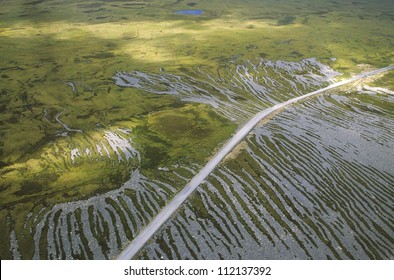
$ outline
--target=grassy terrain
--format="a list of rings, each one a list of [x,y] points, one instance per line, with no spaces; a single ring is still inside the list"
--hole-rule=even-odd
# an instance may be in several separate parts
[[[218,67],[235,58],[245,60],[258,58],[297,61],[303,58],[314,57],[344,73],[361,72],[360,63],[379,67],[393,63],[392,1],[303,1],[295,5],[292,1],[201,1],[194,3],[187,1],[40,1],[2,0],[0,4],[0,155],[0,238],[0,258],[11,258],[9,239],[11,230],[15,230],[23,257],[32,257],[32,241],[24,223],[29,212],[36,214],[43,208],[58,203],[86,198],[116,188],[126,180],[131,170],[138,168],[150,176],[155,176],[155,169],[176,164],[204,163],[217,147],[235,131],[236,125],[225,119],[207,105],[182,103],[174,96],[152,94],[115,85],[112,78],[116,72],[135,70],[157,72],[160,67],[171,73],[180,74],[185,69],[201,66]],[[114,150],[109,157],[100,157],[97,152],[91,156],[82,156],[73,161],[70,152],[77,147],[80,152],[93,147],[102,140],[106,132],[131,129],[130,135],[123,135],[141,153],[141,161],[135,158],[118,162]],[[202,16],[175,15],[174,11],[183,9],[204,9]],[[391,85],[392,75],[386,81]]]
[[[394,74],[392,70],[385,75],[377,79],[371,83],[372,86],[381,87],[383,87],[389,89],[393,91],[394,89]]]

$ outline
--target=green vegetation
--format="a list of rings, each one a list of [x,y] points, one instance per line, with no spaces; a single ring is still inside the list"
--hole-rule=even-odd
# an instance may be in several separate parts
[[[187,163],[202,163],[206,161],[208,156],[218,147],[218,143],[225,141],[231,133],[235,130],[236,126],[224,118],[212,112],[210,108],[206,105],[187,105],[181,108],[162,111],[149,115],[144,127],[137,131],[140,136],[144,138],[144,155],[154,154],[155,148],[158,152],[158,157],[144,157],[151,159],[146,167],[151,168],[161,165],[166,166],[173,164],[183,165]]]
[[[132,1],[38,1],[5,0],[1,2],[0,21],[0,197],[0,255],[1,259],[12,258],[9,248],[10,231],[15,231],[23,259],[33,256],[32,237],[27,230],[35,222],[26,218],[29,213],[38,214],[41,209],[62,202],[84,199],[118,187],[127,180],[131,170],[138,168],[152,178],[158,177],[157,169],[176,165],[203,164],[216,148],[235,131],[236,126],[207,105],[183,103],[174,96],[153,94],[130,88],[121,88],[115,85],[112,78],[116,72],[136,70],[154,72],[163,67],[167,72],[178,74],[193,67],[206,66],[215,69],[233,58],[247,59],[292,60],[313,57],[345,73],[360,72],[359,64],[368,64],[377,67],[393,63],[392,26],[391,1],[353,2],[304,1],[296,5],[291,1],[208,1],[196,2],[168,0]],[[139,152],[141,160],[135,156],[118,160],[116,150],[111,150],[109,155],[99,155],[96,145],[104,141],[106,133],[115,131]],[[175,15],[174,11],[192,7],[205,10],[202,16]],[[72,160],[73,149],[78,149],[79,156]],[[392,74],[387,78],[387,86],[392,87]],[[118,130],[130,130],[129,135]]]
[[[371,85],[377,87],[381,87],[386,88],[392,91],[394,91],[394,72],[392,71],[389,72],[383,76],[375,80],[371,83]]]

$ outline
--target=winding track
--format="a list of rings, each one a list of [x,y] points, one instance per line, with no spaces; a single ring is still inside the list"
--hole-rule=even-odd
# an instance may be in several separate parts
[[[393,65],[372,71],[360,74],[352,78],[330,85],[326,87],[273,106],[256,114],[242,127],[236,133],[199,172],[192,179],[173,199],[168,205],[164,207],[160,213],[148,224],[146,228],[141,231],[139,235],[135,237],[131,243],[125,248],[117,258],[120,260],[128,260],[133,258],[144,245],[153,235],[193,192],[223,159],[260,121],[267,116],[285,107],[302,100],[324,92],[361,79],[394,69],[394,65]]]

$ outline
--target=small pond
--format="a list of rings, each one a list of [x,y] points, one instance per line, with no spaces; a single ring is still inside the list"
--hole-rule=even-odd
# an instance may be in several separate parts
[[[178,10],[174,12],[175,14],[188,15],[202,15],[204,11],[202,10]]]

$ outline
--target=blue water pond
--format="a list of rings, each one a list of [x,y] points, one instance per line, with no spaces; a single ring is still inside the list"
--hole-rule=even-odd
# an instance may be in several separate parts
[[[199,15],[203,14],[204,11],[202,10],[178,10],[174,12],[175,14],[188,15]]]

